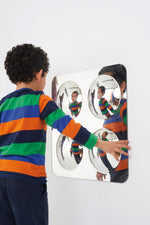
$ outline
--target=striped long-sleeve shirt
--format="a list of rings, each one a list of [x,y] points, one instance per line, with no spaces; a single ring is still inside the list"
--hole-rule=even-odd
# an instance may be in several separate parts
[[[72,115],[78,116],[77,115],[79,114],[79,110],[81,107],[82,103],[80,102],[75,101],[75,102],[70,104],[69,107],[69,108],[71,111]]]
[[[105,121],[103,126],[106,128],[107,128],[112,131],[117,135],[120,140],[127,140],[127,101],[124,97],[121,101],[119,106],[117,110],[114,115],[106,120]],[[115,171],[118,171],[123,170],[128,168],[128,157],[124,155],[121,155],[121,157],[120,161],[118,165],[115,169]],[[123,150],[127,152],[127,149],[125,149]]]
[[[99,107],[103,116],[104,114],[107,118],[110,117],[110,112],[107,110],[110,110],[113,114],[115,111],[113,108],[108,102],[105,98],[101,98],[99,102]]]
[[[69,116],[64,113],[55,103],[50,97],[45,95],[43,91],[34,91],[28,88],[23,88],[13,92],[9,94],[0,101],[0,178],[20,179],[27,182],[36,183],[42,183],[46,182],[45,160],[46,138],[47,125],[57,129],[61,134],[68,136],[91,150],[97,141],[97,137],[91,133],[85,128],[81,124],[77,123]]]

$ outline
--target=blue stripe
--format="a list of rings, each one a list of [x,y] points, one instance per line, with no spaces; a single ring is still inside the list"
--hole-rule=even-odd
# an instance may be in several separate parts
[[[66,115],[57,120],[53,123],[53,128],[56,128],[61,134],[63,131],[72,119],[69,115]]]
[[[127,159],[129,157],[122,154],[121,155],[121,161]],[[127,151],[126,150],[126,152],[127,152]]]
[[[88,140],[90,136],[90,132],[85,128],[81,126],[80,130],[79,131],[75,137],[74,140],[78,142],[79,144],[84,145],[85,145],[85,144]]]
[[[102,151],[102,150],[98,148],[98,153],[104,153],[104,151]]]
[[[45,156],[41,155],[42,154],[37,154],[25,156],[13,155],[8,155],[8,156],[0,154],[0,159],[4,159],[13,160],[22,161],[32,163],[38,165],[45,165]]]
[[[28,118],[39,117],[39,105],[31,105],[27,106],[22,106],[22,107],[10,110],[3,111],[1,114],[1,118],[0,119],[1,123],[8,122],[10,121],[19,119],[24,118]]]
[[[21,131],[8,134],[0,136],[0,147],[12,144],[13,143],[27,143],[38,142],[42,142],[46,143],[46,131],[44,130],[32,130],[28,131],[28,130],[26,131]]]
[[[33,91],[32,89],[28,88],[21,88],[23,89],[19,89],[9,94],[3,98],[1,99],[0,104],[1,106],[5,101],[6,100],[13,97],[19,97],[23,95],[30,94],[36,95],[43,94],[45,93],[42,91]]]
[[[117,122],[121,122],[122,120],[119,113],[117,113],[115,114],[108,119],[107,118],[104,122],[104,126],[106,124],[109,124]]]
[[[54,101],[49,101],[42,112],[41,111],[40,118],[44,120],[47,116],[55,111],[59,108]]]

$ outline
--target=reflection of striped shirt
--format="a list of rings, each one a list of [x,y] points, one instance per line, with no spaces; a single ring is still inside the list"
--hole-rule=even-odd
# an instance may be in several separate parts
[[[79,102],[75,101],[75,102],[70,104],[69,107],[69,108],[71,111],[72,115],[73,115],[77,116],[79,113],[79,108],[81,108],[81,102]]]
[[[64,113],[55,103],[50,97],[45,95],[42,91],[34,91],[28,88],[24,88],[13,92],[9,94],[0,101],[0,178],[7,178],[20,179],[24,181],[36,183],[42,183],[46,181],[45,163],[45,153],[46,135],[47,125],[57,129],[61,134],[68,136],[91,150],[97,142],[97,137],[92,134],[78,123],[77,123],[69,116]]]
[[[78,143],[74,141],[73,140],[71,147],[71,152],[75,155],[79,155],[80,153],[79,147],[79,143]]]
[[[101,98],[99,102],[99,107],[103,116],[104,115],[107,117],[111,116],[110,115],[109,111],[107,110],[110,110],[113,114],[115,111],[113,108],[108,102],[105,98]]]
[[[117,135],[120,140],[127,140],[127,100],[123,98],[121,101],[116,113],[111,117],[106,120],[105,121],[103,126],[108,129],[111,130]],[[128,167],[128,157],[124,155],[121,155],[121,159],[119,163],[119,164],[115,170],[116,171],[117,171],[129,168]],[[127,149],[123,149],[123,150],[127,152]]]

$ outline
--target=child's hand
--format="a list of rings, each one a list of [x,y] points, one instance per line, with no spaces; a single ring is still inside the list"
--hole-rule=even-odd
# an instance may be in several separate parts
[[[102,140],[98,138],[98,140],[95,146],[96,147],[97,147],[104,151],[105,152],[112,154],[117,161],[119,161],[119,154],[117,153],[120,153],[124,155],[128,156],[128,153],[122,150],[122,148],[131,149],[129,145],[128,147],[128,142],[127,140],[115,141],[102,141]]]
[[[102,173],[98,172],[97,172],[96,176],[97,180],[102,181],[105,179],[106,179],[106,175]]]

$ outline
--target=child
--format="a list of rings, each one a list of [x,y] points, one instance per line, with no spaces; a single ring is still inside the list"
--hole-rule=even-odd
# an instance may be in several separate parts
[[[75,116],[76,117],[77,117],[80,111],[82,103],[77,101],[78,93],[79,92],[75,91],[73,92],[71,98],[72,96],[72,102],[69,106],[70,111],[71,109],[71,114]]]
[[[104,98],[103,97],[105,93],[105,88],[104,86],[100,86],[98,89],[98,95],[99,103],[99,107],[103,116],[104,114],[108,119],[111,115],[108,110],[110,110],[113,114],[115,111],[112,106],[108,103],[108,101]]]
[[[120,87],[121,93],[121,101],[119,106],[116,112],[109,118],[104,121],[104,123],[103,127],[104,127],[112,131],[117,135],[119,139],[124,140],[122,139],[126,140],[127,138],[127,101],[123,96],[126,89],[126,70],[124,66],[120,64],[115,64],[117,65],[108,66],[104,67],[99,73],[99,75],[106,74],[114,77],[118,83]],[[128,176],[128,157],[124,155],[121,155],[121,159],[118,166],[114,169],[110,168],[112,167],[108,167],[111,179],[112,182],[124,182],[127,180]],[[107,166],[108,165],[108,161],[106,157],[104,158],[105,152],[102,159],[103,163]],[[97,177],[102,177],[104,175],[98,172]],[[127,148],[125,151],[127,152]]]
[[[71,109],[71,114],[75,116],[76,117],[77,117],[80,111],[81,107],[81,101],[80,103],[77,101],[78,93],[79,92],[75,91],[72,94],[72,102],[69,106],[70,111]],[[79,164],[81,160],[79,147],[79,143],[75,141],[73,141],[71,145],[71,150],[70,150],[73,154],[77,163]]]
[[[42,49],[31,44],[23,44],[12,48],[7,54],[5,61],[5,68],[8,76],[12,83],[16,84],[16,90],[3,98],[0,102],[0,224],[3,225],[48,225],[48,210],[47,191],[45,165],[46,130],[48,125],[56,129],[63,134],[71,138],[90,149],[96,146],[104,151],[112,153],[117,160],[117,151],[125,155],[128,154],[120,149],[124,147],[130,148],[127,141],[115,142],[104,142],[92,134],[69,116],[64,113],[49,96],[45,95],[43,91],[46,83],[46,77],[49,65],[47,54]]]
[[[82,158],[83,152],[83,148],[82,151],[79,147],[79,143],[75,141],[72,141],[71,148],[70,153],[71,151],[71,156],[73,153],[76,163],[79,164]]]

